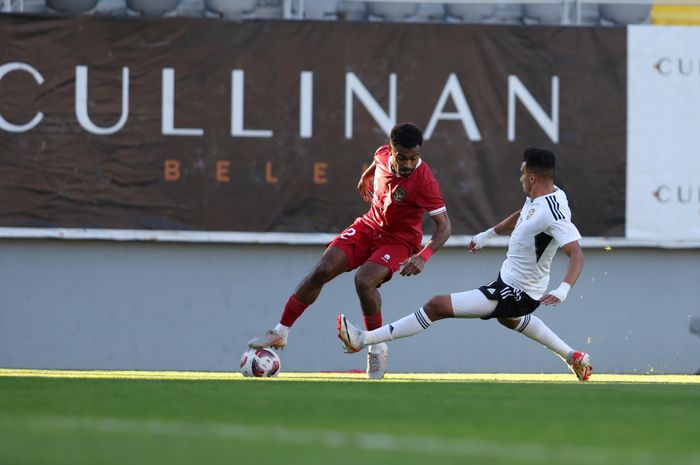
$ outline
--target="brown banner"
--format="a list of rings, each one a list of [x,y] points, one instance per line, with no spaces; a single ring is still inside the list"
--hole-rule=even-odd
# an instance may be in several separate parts
[[[230,22],[206,19],[48,18],[1,16],[0,22],[0,226],[278,232],[336,232],[367,210],[356,191],[357,178],[394,121],[412,121],[426,129],[424,156],[441,184],[455,234],[469,234],[482,230],[518,208],[524,199],[518,180],[522,149],[530,144],[548,147],[558,154],[557,184],[568,192],[575,221],[585,236],[620,236],[625,233],[626,41],[624,29],[275,21]]]

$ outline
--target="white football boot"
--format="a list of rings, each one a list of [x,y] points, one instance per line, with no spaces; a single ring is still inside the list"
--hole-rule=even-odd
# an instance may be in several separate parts
[[[364,347],[362,343],[362,331],[355,327],[352,323],[348,322],[344,314],[339,314],[337,317],[337,323],[338,337],[342,342],[345,353],[355,353],[359,351]]]
[[[591,358],[589,354],[582,352],[573,352],[571,363],[568,364],[572,372],[576,375],[579,380],[583,382],[588,381],[592,372]]]
[[[248,342],[248,347],[257,349],[270,347],[275,349],[279,349],[281,350],[285,348],[287,344],[287,335],[282,335],[278,333],[273,329],[271,329],[257,336]]]
[[[388,362],[388,347],[386,343],[380,343],[369,346],[367,362],[367,377],[370,379],[383,379],[387,370]]]

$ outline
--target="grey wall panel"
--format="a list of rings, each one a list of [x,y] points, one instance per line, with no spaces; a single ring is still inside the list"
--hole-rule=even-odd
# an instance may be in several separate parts
[[[277,323],[283,304],[303,275],[307,273],[322,251],[320,246],[225,245],[19,240],[0,241],[0,367],[34,368],[188,370],[236,371],[248,338]],[[569,344],[592,354],[596,372],[625,373],[694,373],[700,366],[700,338],[687,330],[690,318],[700,312],[694,292],[700,279],[700,250],[616,249],[585,249],[586,263],[583,275],[562,306],[538,309],[536,313]],[[489,320],[452,320],[439,322],[420,336],[393,342],[390,349],[390,369],[399,372],[564,372],[564,364],[540,345]],[[343,311],[356,323],[363,322],[350,272],[327,285],[319,299],[293,327],[287,350],[281,353],[284,370],[303,371],[364,369],[365,354],[344,355],[336,338],[335,315]],[[447,248],[435,255],[422,275],[410,278],[396,277],[382,288],[384,322],[390,322],[413,311],[433,294],[472,289],[496,277],[505,249],[487,249],[472,257],[462,248]],[[567,264],[562,254],[554,261],[553,282],[559,283]]]

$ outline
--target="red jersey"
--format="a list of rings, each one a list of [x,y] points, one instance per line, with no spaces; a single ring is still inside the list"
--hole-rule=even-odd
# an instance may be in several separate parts
[[[361,218],[362,222],[377,230],[380,234],[391,236],[400,241],[405,243],[415,251],[420,247],[422,236],[422,221],[423,215],[426,211],[432,216],[445,212],[446,208],[438,184],[426,162],[420,159],[413,173],[407,177],[402,177],[392,171],[390,165],[391,154],[389,145],[384,145],[377,149],[374,155],[375,168],[373,194],[370,210]]]

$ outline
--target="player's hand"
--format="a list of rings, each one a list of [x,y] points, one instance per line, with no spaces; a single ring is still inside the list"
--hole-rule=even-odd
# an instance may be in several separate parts
[[[373,176],[363,176],[360,180],[357,187],[360,194],[364,202],[370,202],[372,198],[373,192]]]
[[[570,284],[566,282],[562,282],[558,288],[550,291],[541,298],[540,302],[545,305],[557,305],[565,300],[571,288]]]
[[[406,260],[400,264],[401,268],[400,273],[403,276],[410,276],[418,274],[422,271],[425,265],[425,260],[417,254],[410,257]]]
[[[487,230],[482,232],[475,235],[470,242],[468,247],[468,251],[473,254],[479,249],[483,247],[491,238],[497,235],[493,227]]]
[[[561,303],[561,300],[557,297],[550,294],[546,294],[540,299],[540,303],[544,305],[557,305]]]

